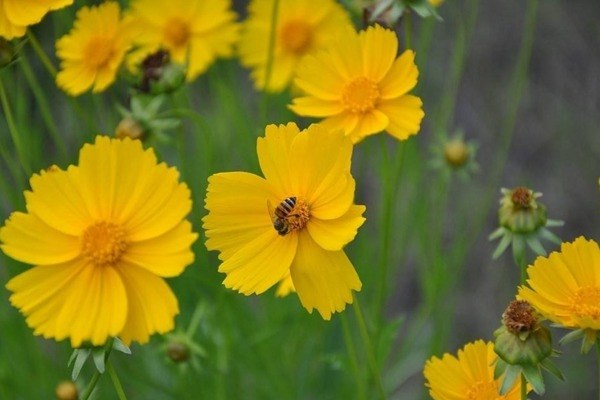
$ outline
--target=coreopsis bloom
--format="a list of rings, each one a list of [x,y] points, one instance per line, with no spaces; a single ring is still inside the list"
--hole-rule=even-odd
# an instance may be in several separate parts
[[[233,45],[237,41],[239,32],[239,24],[235,22],[237,15],[231,8],[231,0],[175,0],[167,2],[160,0],[134,0],[131,4],[131,14],[133,18],[133,22],[138,32],[135,43],[140,47],[132,55],[128,64],[132,65],[142,61],[147,56],[161,50],[168,51],[173,62],[187,65],[187,79],[191,80],[206,71],[215,60],[220,57],[230,57],[233,53]]]
[[[517,298],[527,301],[539,312],[548,319],[567,328],[600,331],[600,304],[598,300],[600,296],[600,248],[595,241],[580,237],[570,243],[562,243],[560,252],[553,252],[547,257],[538,257],[533,264],[527,268],[528,277],[527,282],[528,286],[520,286]]]
[[[310,313],[314,308],[328,321],[332,313],[341,311],[353,301],[352,290],[361,290],[361,283],[352,264],[342,248],[353,239],[363,222],[364,206],[353,204],[355,182],[350,173],[352,142],[340,131],[329,131],[316,124],[301,132],[294,123],[283,126],[267,125],[265,137],[257,140],[257,151],[261,169],[265,177],[243,172],[216,173],[209,178],[205,207],[210,212],[203,219],[207,239],[206,245],[209,250],[218,250],[221,263],[218,271],[227,274],[223,285],[247,295],[262,293],[282,280],[285,287],[288,275],[303,305]]]
[[[427,361],[423,371],[430,396],[435,400],[520,400],[520,379],[504,395],[500,395],[501,379],[494,379],[494,367],[497,357],[493,349],[493,342],[486,343],[481,339],[463,346],[465,347],[458,351],[458,357],[446,353],[442,358],[433,357]]]
[[[257,89],[265,90],[271,92],[279,92],[286,88],[292,80],[298,64],[304,56],[329,45],[343,28],[351,26],[349,17],[345,10],[334,0],[320,0],[317,6],[313,0],[279,0],[278,9],[275,18],[276,26],[272,27],[272,17],[275,0],[253,0],[248,7],[249,18],[245,21],[238,49],[242,65],[252,69],[251,76]],[[271,43],[271,33],[274,29],[274,42]],[[269,66],[269,53],[272,45],[272,52]],[[266,72],[270,69],[268,79]]]
[[[414,51],[407,50],[397,59],[398,39],[394,32],[377,25],[359,33],[349,30],[326,50],[306,57],[299,65],[295,84],[305,95],[294,99],[290,108],[298,115],[323,118],[322,123],[329,129],[341,129],[356,143],[368,136],[385,130],[399,140],[404,140],[418,132],[424,115],[421,98],[407,94],[417,83],[418,71],[414,61]]]
[[[27,324],[34,329],[34,334],[58,340],[69,338],[74,348],[87,341],[101,346],[111,337],[118,336],[126,343],[148,341],[149,334],[169,332],[173,327],[174,317],[178,312],[178,301],[163,278],[178,276],[195,258],[189,247],[197,237],[185,217],[191,209],[190,191],[184,183],[179,183],[177,170],[157,161],[154,151],[143,149],[140,141],[111,139],[99,135],[94,144],[85,144],[80,152],[79,164],[62,170],[54,166],[31,177],[31,191],[25,191],[27,212],[14,212],[0,230],[0,247],[7,256],[35,266],[8,281],[6,288],[11,291],[10,302],[25,315]]]
[[[72,4],[74,0],[0,0],[0,36],[10,39],[24,35],[28,26],[33,25],[41,21],[48,12],[62,8]]]
[[[92,7],[84,7],[77,12],[75,23],[71,31],[56,42],[57,55],[61,61],[61,68],[57,75],[56,80],[57,85],[71,95],[76,96],[91,88],[93,92],[101,92],[114,82],[119,68],[127,51],[131,47],[132,32],[128,22],[121,18],[118,2],[104,2],[98,6]]]

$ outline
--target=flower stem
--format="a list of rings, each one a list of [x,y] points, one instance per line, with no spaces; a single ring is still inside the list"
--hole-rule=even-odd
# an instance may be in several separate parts
[[[0,78],[0,101],[3,110],[11,137],[15,147],[18,158],[27,176],[30,176],[32,171],[27,158],[26,159],[21,137],[17,129],[8,98],[2,81]]]
[[[41,45],[32,31],[29,28],[27,31],[27,36],[35,52],[42,63],[51,76],[55,77],[57,73],[57,69],[49,58],[43,50]]]
[[[267,115],[269,95],[268,91],[268,87],[271,79],[274,56],[277,25],[279,11],[279,0],[273,0],[273,7],[271,15],[269,38],[267,58],[265,69],[264,85],[263,89],[262,98],[260,105],[260,111],[261,127],[267,124]]]
[[[108,372],[110,376],[118,396],[119,400],[127,400],[127,398],[125,394],[117,374],[111,362],[107,361],[106,367]]]
[[[81,396],[80,400],[88,400],[96,385],[101,375],[101,374],[97,369],[85,390]]]
[[[412,48],[411,44],[412,34],[412,12],[407,12],[405,16],[404,25],[404,33],[405,45],[405,49],[410,49]]]
[[[361,336],[366,353],[369,366],[378,391],[379,397],[382,399],[387,399],[378,365],[376,360],[372,343],[369,336],[368,330],[360,304],[357,296],[353,292],[354,307],[353,307]]]
[[[349,323],[344,312],[341,315],[342,327],[344,336],[344,340],[347,350],[353,372],[355,377],[355,381],[357,386],[357,399],[366,399],[365,390],[359,367],[359,362],[351,332],[349,327]]]

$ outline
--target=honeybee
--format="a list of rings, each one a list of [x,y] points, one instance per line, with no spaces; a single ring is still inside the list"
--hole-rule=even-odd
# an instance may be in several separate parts
[[[290,214],[296,205],[297,197],[288,197],[283,200],[270,214],[272,215],[274,229],[278,232],[279,235],[284,236],[290,232],[290,226],[288,222],[287,218]],[[268,200],[268,205],[270,210],[272,210],[272,206]]]

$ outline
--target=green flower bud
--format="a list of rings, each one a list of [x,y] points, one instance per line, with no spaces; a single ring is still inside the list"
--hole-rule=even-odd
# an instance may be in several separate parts
[[[176,363],[180,363],[188,361],[190,357],[191,353],[189,346],[181,341],[170,341],[166,346],[166,354],[170,360]]]
[[[547,220],[546,207],[540,203],[537,202],[537,198],[541,197],[541,193],[535,193],[531,190],[525,187],[518,187],[512,190],[502,189],[503,197],[500,201],[499,218],[500,225],[514,233],[531,233],[546,225]]]
[[[142,78],[138,88],[143,92],[156,95],[158,94],[171,92],[179,88],[185,81],[185,68],[181,65],[171,63],[169,54],[162,50],[147,56],[141,64]]]
[[[444,157],[448,165],[454,168],[459,168],[466,164],[469,160],[471,155],[471,150],[461,137],[457,137],[450,140],[444,144]]]
[[[539,324],[537,316],[535,311],[527,301],[513,301],[509,305],[503,315],[503,325],[494,332],[495,339],[494,344],[494,350],[502,360],[511,365],[530,366],[535,366],[541,363],[553,353],[551,334],[549,329]]]

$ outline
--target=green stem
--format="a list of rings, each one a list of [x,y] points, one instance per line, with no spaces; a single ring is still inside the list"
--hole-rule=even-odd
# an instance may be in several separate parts
[[[271,77],[274,58],[274,53],[276,37],[278,14],[280,0],[274,0],[271,16],[267,60],[265,68],[265,73],[264,84],[260,109],[261,127],[267,124],[267,116],[269,95],[268,90]]]
[[[199,301],[190,320],[190,323],[186,332],[186,336],[191,339],[194,335],[203,317],[206,310],[206,306],[204,301]]]
[[[361,375],[359,367],[359,362],[351,332],[349,327],[349,323],[344,312],[341,315],[342,327],[344,336],[344,340],[350,361],[353,372],[355,377],[355,381],[357,386],[357,398],[362,399],[366,399],[366,395],[365,391],[364,382]]]
[[[411,49],[412,47],[411,43],[412,41],[412,12],[408,12],[405,16],[404,25],[404,33],[405,45],[405,49]]]
[[[127,398],[125,394],[117,374],[111,362],[107,360],[106,368],[112,381],[118,396],[119,400],[127,400]]]
[[[5,115],[10,134],[13,142],[16,149],[17,155],[22,166],[27,176],[30,176],[32,171],[30,166],[29,161],[25,156],[23,145],[21,141],[21,137],[17,129],[10,105],[2,79],[0,79],[0,102]]]
[[[35,52],[42,63],[51,76],[55,77],[57,73],[57,69],[49,58],[44,51],[40,43],[36,37],[29,28],[27,31],[27,36]]]
[[[380,398],[385,400],[387,397],[384,389],[380,371],[378,365],[375,355],[373,346],[369,336],[367,325],[357,296],[353,292],[354,308],[353,306],[361,337],[366,353],[369,366]]]
[[[81,396],[80,400],[88,400],[88,399],[93,391],[101,375],[101,374],[97,369],[85,390]]]

